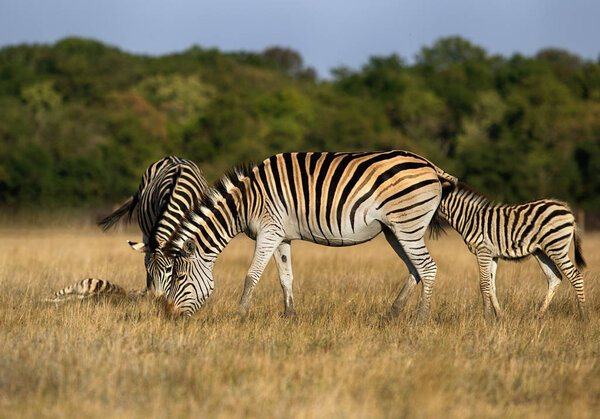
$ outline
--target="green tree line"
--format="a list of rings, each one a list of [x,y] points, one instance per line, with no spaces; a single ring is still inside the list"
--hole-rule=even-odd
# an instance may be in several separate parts
[[[228,53],[196,46],[182,52],[157,57],[131,54],[93,40],[68,37],[51,45],[22,45],[0,48],[0,206],[34,205],[69,206],[115,203],[136,190],[143,169],[151,162],[171,153],[197,161],[211,181],[235,162],[258,161],[280,151],[329,151],[405,149],[424,155],[474,187],[501,201],[512,202],[551,196],[588,210],[600,209],[600,62],[587,61],[562,49],[545,49],[530,57],[516,54],[510,57],[494,55],[460,37],[448,37],[422,48],[412,64],[396,55],[371,57],[361,69],[335,68],[330,79],[320,81],[296,51],[276,46],[259,53],[243,52]]]

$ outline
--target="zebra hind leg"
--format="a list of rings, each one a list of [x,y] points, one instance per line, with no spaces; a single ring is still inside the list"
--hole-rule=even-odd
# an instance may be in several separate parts
[[[437,270],[436,264],[431,257],[425,244],[424,236],[416,237],[412,234],[405,237],[402,231],[392,230],[406,257],[405,263],[406,263],[410,272],[416,272],[415,279],[422,282],[422,289],[417,318],[417,323],[424,323],[429,317],[431,298]],[[423,230],[423,235],[425,230],[426,226]],[[410,292],[410,289],[405,292]],[[413,284],[408,287],[415,285]]]
[[[538,313],[540,317],[544,315],[555,294],[557,288],[560,284],[562,280],[561,273],[552,261],[545,253],[538,251],[534,255],[546,277],[548,285],[548,290],[546,295],[540,306]]]
[[[578,306],[580,314],[580,318],[584,321],[588,321],[588,315],[586,305],[584,287],[584,280],[582,275],[576,268],[568,256],[568,252],[564,252],[560,255],[556,255],[551,252],[545,252],[563,275],[568,279],[575,290],[578,301]]]
[[[388,229],[384,229],[384,234],[386,239],[396,253],[405,263],[408,267],[410,274],[405,284],[397,296],[392,305],[389,313],[390,317],[397,317],[404,308],[415,287],[418,282],[417,280],[418,274],[403,249],[402,246],[392,231]]]

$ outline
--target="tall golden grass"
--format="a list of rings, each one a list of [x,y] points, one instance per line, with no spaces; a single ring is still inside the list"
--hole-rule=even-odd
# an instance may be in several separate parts
[[[282,318],[283,303],[275,268],[271,262],[257,288],[248,320],[241,322],[235,314],[245,272],[251,261],[253,242],[245,238],[235,239],[219,258],[215,270],[216,290],[206,305],[190,319],[168,320],[149,300],[105,299],[57,305],[39,302],[53,292],[88,275],[107,279],[132,290],[145,287],[142,256],[130,250],[124,239],[139,239],[136,229],[106,235],[89,226],[67,230],[3,226],[0,230],[0,417],[178,417],[192,415],[203,417],[400,417],[597,417],[600,406],[600,335],[599,318],[600,234],[586,234],[583,245],[589,268],[584,272],[591,322],[580,324],[573,288],[566,282],[561,285],[545,319],[535,319],[535,312],[546,291],[546,282],[535,261],[501,262],[498,271],[498,298],[506,316],[502,323],[491,325],[483,322],[475,259],[455,234],[428,243],[438,268],[430,322],[414,327],[418,293],[413,296],[404,314],[394,323],[384,318],[407,275],[407,269],[381,237],[367,244],[339,250],[296,241],[292,246],[297,318]]]

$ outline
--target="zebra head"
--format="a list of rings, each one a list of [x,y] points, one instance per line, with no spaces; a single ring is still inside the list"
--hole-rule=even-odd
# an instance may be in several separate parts
[[[184,258],[169,258],[165,256],[161,249],[150,250],[148,246],[143,243],[136,243],[128,241],[131,247],[137,251],[145,254],[145,263],[147,275],[147,289],[153,293],[157,297],[165,296],[168,300],[173,290],[173,273],[176,272],[175,276],[181,276],[186,269],[186,264]]]
[[[188,239],[180,243],[180,246],[174,245],[167,250],[164,254],[161,250],[162,257],[171,260],[173,265],[172,281],[171,282],[172,288],[168,294],[169,304],[170,310],[176,314],[191,316],[201,307],[212,293],[214,289],[214,282],[212,273],[216,257],[206,257],[193,239]],[[164,264],[162,268],[164,274],[166,274],[168,264]]]

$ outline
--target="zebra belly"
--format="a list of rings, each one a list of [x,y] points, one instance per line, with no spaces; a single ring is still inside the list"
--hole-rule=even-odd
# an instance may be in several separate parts
[[[339,231],[333,228],[333,232],[325,228],[322,229],[314,228],[309,231],[300,231],[300,229],[293,229],[296,230],[285,235],[287,240],[303,240],[325,245],[338,247],[345,246],[350,246],[360,244],[371,240],[382,232],[382,224],[377,221],[373,221],[367,224],[358,222],[352,230],[349,225]]]

